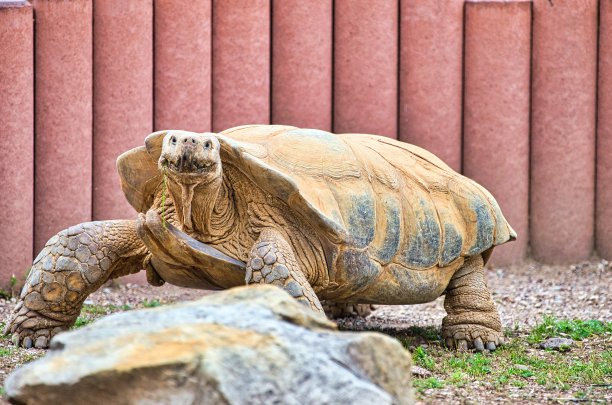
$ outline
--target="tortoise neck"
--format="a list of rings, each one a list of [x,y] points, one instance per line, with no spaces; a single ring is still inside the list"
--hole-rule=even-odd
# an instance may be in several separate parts
[[[193,231],[198,234],[198,239],[206,243],[215,242],[227,238],[235,228],[235,209],[234,204],[233,191],[225,175],[207,184],[198,186],[195,190],[192,202]]]

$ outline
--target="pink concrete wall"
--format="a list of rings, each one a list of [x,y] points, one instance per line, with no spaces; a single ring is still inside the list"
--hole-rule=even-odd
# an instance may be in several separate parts
[[[463,19],[464,0],[401,0],[401,13],[400,64],[399,139],[426,148],[438,156],[457,171],[461,171],[462,101]]]
[[[155,58],[155,112],[155,130],[175,128],[199,132],[211,131],[212,107],[212,88],[211,76],[212,68],[211,45],[211,24],[212,4],[211,0],[156,0],[154,4]]]
[[[93,214],[94,219],[111,219],[134,218],[136,214],[133,208],[126,201],[121,190],[115,162],[118,156],[126,150],[143,144],[143,140],[153,129],[153,13],[152,0],[94,0],[94,105]]]
[[[531,2],[486,2],[481,3],[466,3],[465,20],[465,69],[463,170],[465,174],[483,185],[494,195],[507,219],[520,236],[517,241],[496,248],[491,262],[500,266],[522,261],[526,255],[528,243],[529,193],[530,59],[531,41]]]
[[[36,20],[35,33],[36,105],[35,128],[36,137],[35,148],[36,161],[35,174],[35,251],[40,250],[49,238],[70,224],[91,221],[92,190],[92,0],[57,1],[35,0],[33,4]]]
[[[334,131],[338,133],[373,133],[397,139],[398,43],[398,4],[396,0],[336,0],[334,19]]]
[[[12,274],[21,277],[31,265],[33,244],[33,225],[34,127],[34,99],[33,88],[34,84],[33,43],[33,10],[24,0],[23,5],[6,6],[0,5],[0,128],[2,132],[0,138],[0,149],[3,153],[0,165],[0,221],[2,228],[0,235],[0,287],[7,289]]]
[[[597,133],[597,160],[596,223],[596,247],[600,256],[612,261],[612,2],[608,0],[602,0],[600,3],[599,52],[598,117]]]
[[[597,46],[597,0],[586,0],[575,2],[550,2],[546,0],[536,0],[534,5],[533,46],[531,173],[531,246],[535,258],[549,262],[564,262],[588,259],[593,247],[594,220],[596,76]]]
[[[145,136],[155,129],[178,127],[200,131],[250,123],[283,123],[348,132],[369,132],[395,137],[430,149],[457,170],[462,170],[492,190],[519,236],[519,241],[498,249],[493,262],[501,265],[522,259],[529,245],[536,259],[551,262],[574,262],[589,257],[595,245],[600,255],[612,259],[612,125],[610,33],[612,7],[609,0],[556,1],[536,0],[533,4],[533,31],[529,30],[528,4],[483,1],[465,6],[464,0],[194,0],[90,0],[52,1],[34,0],[35,26],[32,32],[31,8],[4,8],[0,14],[0,125],[11,137],[0,137],[0,150],[19,149],[20,162],[5,159],[0,162],[0,190],[8,194],[20,186],[19,200],[0,200],[0,215],[4,226],[0,265],[0,283],[31,259],[32,242],[39,246],[55,231],[88,219],[133,218],[135,214],[120,190],[114,162],[119,154],[142,143]],[[36,208],[32,208],[32,150],[36,148]],[[599,34],[599,80],[597,76],[598,5],[600,9]],[[34,118],[37,145],[32,144]],[[36,107],[36,117],[32,118],[32,101]],[[597,110],[598,136],[594,134]],[[527,183],[530,193],[526,210]],[[36,97],[31,94],[35,79]]]
[[[243,124],[268,124],[270,117],[270,0],[213,0],[213,129],[217,131]]]
[[[299,127],[331,130],[332,124],[332,61],[333,45],[332,41],[333,25],[333,0],[285,0],[273,2],[272,77],[272,123],[295,125]]]

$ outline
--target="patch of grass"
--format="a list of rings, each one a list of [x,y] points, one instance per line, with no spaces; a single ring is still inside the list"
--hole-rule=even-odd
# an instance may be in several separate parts
[[[531,331],[527,339],[529,343],[539,343],[544,340],[551,337],[568,337],[574,340],[582,340],[593,335],[600,335],[608,333],[612,333],[612,322],[603,322],[596,320],[578,320],[558,319],[552,316],[545,316],[542,321],[535,326]]]
[[[510,342],[491,353],[461,353],[448,350],[441,346],[441,342],[431,342],[425,347],[419,346],[410,348],[414,364],[426,369],[435,374],[429,378],[417,378],[413,380],[416,390],[422,394],[425,390],[452,386],[459,387],[469,387],[472,383],[489,384],[497,389],[506,390],[508,386],[526,390],[536,387],[551,392],[557,392],[559,396],[575,395],[577,399],[594,399],[609,387],[612,376],[612,352],[609,345],[611,335],[612,323],[588,320],[561,320],[546,316],[528,335],[517,330],[511,332],[515,337]],[[566,336],[579,340],[587,339],[588,343],[579,342],[567,353],[535,349],[533,344],[550,336]],[[403,335],[397,338],[407,347],[409,337]]]
[[[12,352],[11,348],[1,347],[0,348],[0,357],[4,357],[10,355]]]
[[[12,293],[1,288],[0,289],[0,298],[7,300],[11,299],[12,297]]]
[[[473,354],[469,353],[459,353],[454,357],[448,358],[448,365],[451,370],[456,370],[464,372],[469,376],[482,376],[491,372],[491,359],[480,353]]]
[[[76,329],[82,327],[91,323],[95,319],[88,317],[79,316],[75,322],[71,329]]]
[[[422,392],[428,389],[436,389],[445,387],[445,382],[435,377],[430,377],[425,379],[414,379],[413,384],[414,388],[419,392],[423,393]]]
[[[87,305],[83,305],[81,312],[83,313],[95,315],[104,315],[110,312],[110,308],[106,307],[107,306],[85,304]]]
[[[435,368],[435,362],[433,358],[427,354],[426,348],[419,346],[412,352],[412,356],[415,363],[419,366],[431,371]]]
[[[113,305],[101,305],[85,304],[82,309],[82,314],[99,315],[105,315],[121,311],[127,311],[132,309],[131,305],[125,304],[119,306]]]
[[[148,308],[158,307],[162,305],[162,303],[157,299],[147,300],[149,299],[144,299],[142,303],[143,307]]]

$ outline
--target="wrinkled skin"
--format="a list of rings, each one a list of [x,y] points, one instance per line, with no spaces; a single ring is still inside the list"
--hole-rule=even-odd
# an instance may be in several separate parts
[[[324,247],[309,224],[293,214],[284,203],[266,194],[230,165],[225,168],[220,155],[220,142],[214,134],[197,134],[173,130],[164,137],[158,167],[168,177],[162,188],[157,188],[153,207],[133,221],[107,221],[82,224],[61,232],[50,240],[35,261],[14,313],[5,331],[12,334],[14,343],[26,347],[47,347],[52,336],[74,324],[86,297],[110,279],[146,269],[149,284],[161,285],[165,282],[188,287],[211,289],[224,289],[243,284],[265,283],[279,286],[305,305],[320,313],[326,308],[331,316],[362,315],[369,313],[371,305],[352,302],[320,301],[331,295]],[[440,291],[446,292],[445,307],[448,314],[443,322],[442,333],[445,344],[456,349],[493,350],[503,342],[499,316],[485,282],[483,256],[479,254],[457,262],[448,272],[448,278]]]

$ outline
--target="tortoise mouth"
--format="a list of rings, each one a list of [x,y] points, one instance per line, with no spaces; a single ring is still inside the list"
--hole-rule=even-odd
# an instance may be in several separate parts
[[[171,159],[165,156],[161,158],[159,164],[161,168],[165,168],[172,173],[184,176],[201,176],[216,172],[217,162],[210,160],[202,160],[191,158],[188,156],[183,155],[178,157],[177,159]]]

